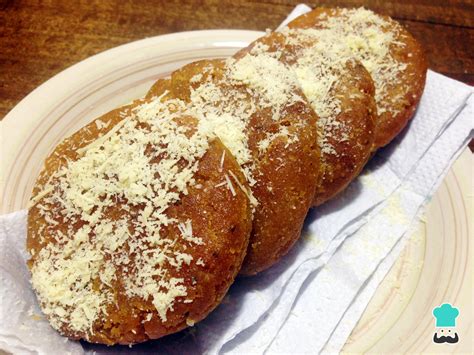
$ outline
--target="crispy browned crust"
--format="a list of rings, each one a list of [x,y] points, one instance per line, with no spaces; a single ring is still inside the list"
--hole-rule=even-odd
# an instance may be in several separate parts
[[[259,203],[254,214],[253,228],[248,252],[241,271],[241,275],[252,275],[268,268],[285,255],[299,237],[304,220],[313,198],[318,174],[319,152],[316,142],[316,116],[307,103],[299,102],[285,109],[285,118],[278,123],[272,119],[269,110],[259,110],[252,118],[247,130],[249,145],[256,167],[254,175],[257,182],[251,189]],[[201,73],[206,66],[217,79],[222,75],[223,60],[210,60],[192,63],[174,72],[169,80],[160,80],[150,90],[147,97],[159,96],[168,90],[166,97],[175,97],[189,101],[190,88],[200,84],[189,80],[196,74]],[[264,139],[267,133],[277,132],[280,124],[286,125],[290,132],[297,134],[298,141],[286,147],[287,140],[283,138],[275,140],[264,154],[260,153],[257,145],[260,140]],[[240,89],[245,93],[245,86]]]
[[[170,277],[183,278],[187,291],[187,297],[177,297],[172,311],[168,311],[166,321],[162,322],[151,301],[126,296],[121,280],[126,271],[118,270],[119,275],[112,285],[115,298],[113,303],[107,305],[108,316],[96,321],[93,326],[93,334],[86,337],[85,333],[72,332],[66,325],[59,329],[61,333],[73,339],[86,339],[91,342],[107,344],[131,344],[159,338],[187,327],[186,319],[190,319],[196,322],[207,316],[220,302],[239,271],[247,249],[251,227],[251,211],[248,197],[238,189],[234,197],[227,188],[214,188],[222,179],[222,175],[218,172],[223,151],[227,153],[223,168],[232,171],[245,187],[246,182],[239,166],[225,146],[217,139],[212,141],[206,154],[201,158],[195,178],[197,185],[202,184],[201,188],[191,187],[188,194],[182,197],[179,204],[172,205],[166,212],[168,216],[192,220],[193,232],[204,240],[204,245],[187,245],[178,237],[179,233],[176,225],[166,227],[160,232],[162,236],[171,238],[175,236],[178,241],[174,247],[176,251],[185,251],[193,256],[193,260],[203,259],[204,265],[198,266],[194,262],[189,265],[183,264],[180,270],[169,267]],[[66,159],[74,160],[78,158],[77,149],[90,143],[109,130],[122,119],[119,114],[120,111],[128,111],[141,102],[137,102],[129,106],[111,111],[98,119],[111,122],[107,128],[100,129],[92,122],[59,144],[47,159],[33,191],[33,196],[38,193],[51,174],[66,164]],[[58,226],[52,225],[45,221],[36,205],[29,209],[27,247],[28,251],[35,250],[29,262],[30,268],[35,262],[35,257],[47,243],[56,243],[54,237],[57,230],[67,231],[64,218],[60,215],[55,216]],[[106,214],[111,218],[125,213],[121,207],[127,201],[119,201],[117,205],[109,208]],[[182,124],[195,125],[195,119],[184,116]],[[131,224],[136,216],[134,207],[130,213]],[[42,243],[38,231],[45,226]],[[146,320],[149,313],[153,314],[152,320]],[[184,299],[191,299],[192,303],[183,303]],[[74,226],[77,230],[85,222]],[[92,281],[99,284],[100,280],[97,278]]]
[[[342,191],[358,176],[370,157],[374,147],[375,131],[375,122],[377,111],[374,99],[374,87],[370,76],[363,66],[359,62],[347,65],[348,75],[334,85],[333,94],[338,97],[341,103],[341,112],[334,118],[348,129],[346,132],[348,139],[343,139],[335,133],[333,137],[325,137],[335,150],[336,154],[328,153],[321,153],[321,175],[313,202],[313,206],[318,206],[332,198]],[[352,94],[360,94],[355,96]]]
[[[335,84],[331,91],[331,95],[338,98],[341,104],[341,112],[333,118],[343,129],[335,129],[331,137],[324,137],[332,148],[332,152],[321,151],[318,182],[312,205],[317,206],[332,198],[344,189],[360,172],[370,157],[373,149],[375,134],[375,128],[376,108],[374,98],[374,86],[370,75],[358,61],[347,63],[344,73]],[[298,58],[298,52],[314,44],[306,42],[304,43],[286,42],[284,33],[274,32],[256,40],[248,47],[238,52],[235,57],[242,57],[259,44],[267,45],[269,52],[281,52],[280,60],[292,68]],[[318,140],[325,133],[319,132]],[[319,80],[315,76],[315,81]]]
[[[405,43],[405,50],[400,49],[400,47],[394,47],[391,54],[398,62],[407,64],[407,68],[400,77],[403,85],[409,88],[401,100],[394,105],[395,109],[401,111],[397,114],[392,116],[389,112],[382,113],[377,119],[375,147],[381,147],[386,145],[392,141],[402,130],[413,116],[423,93],[426,80],[426,75],[428,67],[428,62],[423,49],[419,43],[405,28],[388,17],[384,17],[386,20],[391,22],[400,29],[400,34],[396,40]],[[391,92],[394,96],[400,90],[401,86],[388,84]]]
[[[390,82],[386,83],[388,90],[388,94],[389,98],[394,98],[404,92],[403,88],[408,88],[405,94],[398,100],[391,103],[391,108],[398,113],[383,112],[379,114],[376,120],[376,135],[374,145],[376,149],[387,144],[397,136],[413,116],[423,92],[425,83],[428,63],[424,52],[421,46],[413,36],[401,25],[387,16],[378,15],[391,24],[387,31],[393,31],[397,33],[395,40],[404,44],[404,47],[391,45],[391,56],[400,63],[407,65],[407,69],[399,74],[399,83]],[[287,25],[291,28],[324,28],[323,20],[318,17],[324,14],[331,17],[340,16],[343,9],[316,8],[316,9],[297,18]]]

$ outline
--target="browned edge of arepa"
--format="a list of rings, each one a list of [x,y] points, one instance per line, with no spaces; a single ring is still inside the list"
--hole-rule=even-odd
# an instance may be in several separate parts
[[[67,318],[55,328],[62,334],[72,339],[81,339],[104,344],[131,344],[158,338],[178,331],[201,320],[216,307],[224,296],[240,269],[247,249],[251,227],[251,212],[249,200],[243,191],[237,189],[233,195],[228,189],[214,187],[222,180],[219,170],[232,171],[243,186],[248,186],[238,164],[218,138],[209,142],[207,152],[200,158],[198,168],[194,175],[195,185],[189,186],[187,195],[181,194],[179,201],[163,212],[167,217],[192,221],[192,235],[202,239],[202,243],[194,244],[180,238],[181,231],[176,224],[164,226],[159,235],[176,240],[170,247],[176,255],[189,254],[194,261],[182,263],[179,268],[165,263],[168,278],[182,279],[182,284],[186,289],[186,296],[176,296],[171,308],[166,311],[166,321],[161,319],[151,299],[143,299],[136,296],[130,297],[125,293],[123,279],[131,273],[124,265],[117,266],[115,278],[107,285],[102,282],[100,272],[91,276],[92,288],[101,292],[109,292],[114,299],[105,305],[107,315],[103,314],[94,321],[90,329],[82,331],[74,331],[69,327]],[[56,180],[50,180],[51,175],[79,157],[78,150],[96,141],[98,137],[106,134],[137,106],[151,100],[138,100],[132,104],[112,111],[95,120],[60,143],[48,157],[34,187],[32,197],[38,195],[46,183],[58,188]],[[32,255],[28,263],[33,272],[41,250],[51,243],[57,244],[56,236],[60,230],[67,235],[68,224],[76,231],[86,223],[79,218],[73,223],[60,213],[60,204],[45,206],[43,196],[29,208],[28,221],[27,249]],[[130,221],[128,228],[136,221],[143,206],[129,206],[129,212],[122,207],[127,205],[126,199],[118,197],[115,205],[107,207],[106,216],[112,219],[125,214]],[[196,120],[192,117],[183,116],[178,124],[195,128]],[[56,213],[45,217],[43,208],[59,208]],[[87,244],[96,237],[93,226],[87,238]],[[139,233],[138,240],[146,236]],[[133,251],[130,255],[133,264],[134,256]],[[227,158],[222,162],[223,151]],[[104,253],[106,259],[112,257]],[[40,303],[45,312],[44,305]]]
[[[352,12],[359,12],[377,16],[388,24],[381,27],[384,33],[391,32],[394,36],[393,41],[389,45],[389,53],[396,63],[406,67],[390,80],[385,80],[380,85],[386,87],[384,97],[377,102],[378,110],[378,116],[376,122],[376,135],[374,145],[374,149],[387,145],[399,134],[413,116],[420,100],[424,89],[428,64],[425,53],[418,41],[399,23],[387,16],[375,14],[366,9],[328,8],[319,7],[297,18],[287,25],[291,28],[327,28],[326,19],[337,18],[347,22],[347,16]],[[348,31],[349,36],[353,35],[353,29]],[[374,78],[374,72],[367,68],[369,72]]]
[[[299,237],[303,223],[313,198],[318,174],[319,150],[316,143],[316,116],[304,99],[283,109],[284,118],[278,122],[273,120],[269,109],[257,108],[244,132],[248,137],[250,149],[255,166],[255,185],[250,188],[258,202],[254,213],[253,228],[248,252],[241,271],[240,275],[253,275],[268,268],[286,254]],[[183,100],[190,100],[190,90],[197,87],[211,75],[218,81],[224,75],[225,60],[208,60],[191,63],[172,73],[171,78],[159,80],[150,90],[147,97],[159,96],[166,93],[166,97],[177,97]],[[259,145],[269,133],[276,132],[284,125],[297,139],[289,145],[287,137],[274,139],[263,154],[259,149]],[[231,87],[237,92],[246,93],[247,89],[245,85]],[[197,76],[201,80],[191,80]],[[297,93],[303,98],[302,92]]]
[[[329,91],[329,95],[339,101],[340,110],[329,117],[319,116],[318,121],[319,131],[318,141],[321,151],[321,160],[319,168],[318,182],[312,205],[317,206],[332,198],[347,187],[350,182],[357,176],[366,164],[372,153],[375,134],[375,124],[376,110],[374,98],[374,88],[372,80],[369,74],[359,62],[351,58],[344,66],[343,71]],[[270,53],[275,53],[281,61],[296,71],[298,66],[299,55],[305,51],[309,51],[317,42],[308,38],[299,38],[295,35],[289,39],[290,34],[283,32],[271,32],[255,41],[247,47],[237,53],[235,57],[241,57],[259,48],[263,48]],[[316,71],[309,74],[313,76],[309,79],[317,85],[319,80]],[[332,126],[327,131],[321,126]],[[311,103],[311,95],[306,97]]]

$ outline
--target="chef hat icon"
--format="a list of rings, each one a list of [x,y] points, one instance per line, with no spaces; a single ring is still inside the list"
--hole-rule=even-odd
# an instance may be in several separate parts
[[[433,315],[436,319],[436,327],[455,327],[456,319],[459,315],[459,311],[456,307],[452,307],[449,303],[445,303],[440,306],[433,309]]]

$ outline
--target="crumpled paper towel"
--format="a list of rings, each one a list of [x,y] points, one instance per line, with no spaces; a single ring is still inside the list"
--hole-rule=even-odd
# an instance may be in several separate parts
[[[447,172],[447,162],[453,162],[461,151],[460,146],[451,142],[461,142],[467,144],[473,125],[474,112],[473,108],[474,100],[471,99],[469,104],[435,142],[407,179],[402,184],[384,203],[383,209],[355,234],[346,240],[342,246],[299,296],[298,301],[292,310],[290,315],[274,339],[269,349],[269,353],[290,351],[297,352],[320,352],[329,338],[326,351],[338,351],[342,345],[338,339],[347,339],[348,334],[331,335],[345,312],[348,316],[341,324],[346,332],[351,329],[344,322],[351,322],[353,327],[358,318],[356,314],[346,311],[363,285],[370,277],[377,267],[406,233],[410,225],[416,222],[418,212],[433,194]],[[298,342],[291,341],[292,337],[297,338]],[[372,294],[376,290],[372,287]]]
[[[347,310],[329,339],[327,341],[322,351],[331,353],[338,352],[343,346],[369,302],[376,289],[394,263],[409,238],[410,233],[408,232],[394,244],[393,248],[387,256],[382,260],[373,274],[365,282],[366,286],[360,290]],[[452,150],[448,150],[444,151],[443,145],[447,141],[463,139],[463,132],[472,131],[465,141],[466,145],[472,137],[473,133],[474,107],[474,95],[471,95],[466,106],[461,112],[459,116],[440,138],[434,145],[437,145],[437,149],[432,151],[437,153],[443,151],[443,157],[438,156],[437,154],[431,157],[433,162],[437,162],[445,170],[437,178],[428,196],[433,195],[448,172],[451,164],[443,166],[443,161],[448,160],[453,163],[462,152],[462,148],[456,151]],[[416,217],[409,229],[410,230],[418,224],[419,220]],[[423,205],[420,209],[419,215],[422,215]],[[417,178],[423,178],[423,177],[417,174]],[[439,166],[435,171],[440,171]],[[434,180],[432,175],[431,179]]]
[[[418,172],[417,167],[431,164],[429,152],[434,142],[442,137],[444,131],[453,121],[464,106],[472,90],[467,86],[430,71],[422,102],[409,130],[403,134],[387,148],[379,152],[364,174],[347,189],[343,195],[322,207],[312,211],[308,217],[304,237],[289,254],[278,265],[257,277],[237,280],[222,303],[208,318],[191,329],[174,336],[130,348],[126,347],[107,347],[85,344],[85,349],[108,353],[126,352],[137,353],[145,351],[164,352],[170,350],[178,353],[201,352],[216,353],[224,346],[223,350],[258,352],[270,346],[272,351],[278,351],[279,340],[271,344],[286,319],[305,280],[312,276],[310,286],[327,287],[331,279],[314,281],[319,275],[316,270],[328,270],[322,267],[330,258],[347,236],[352,235],[370,219],[382,214],[387,198],[400,191],[405,181]],[[29,314],[39,313],[34,296],[28,282],[29,276],[24,262],[25,212],[1,217],[0,247],[7,252],[0,256],[1,309],[0,348],[14,352],[30,352],[34,349],[40,353],[63,352],[80,352],[79,343],[65,341],[50,328],[45,320],[33,320]],[[447,142],[443,149],[451,148],[459,151],[469,133],[461,132],[465,136]],[[354,258],[350,267],[357,268],[365,262],[364,258]],[[357,280],[371,274],[371,267],[367,266]],[[323,312],[319,321],[324,324],[332,316]],[[2,320],[10,318],[10,312],[16,312],[17,317],[7,324]],[[335,307],[344,311],[350,305],[342,302]],[[335,262],[341,258],[339,252],[349,247],[341,247],[334,257]],[[357,233],[348,240],[357,247]],[[414,178],[413,181],[425,187],[425,180]],[[307,286],[299,300],[312,292]],[[441,166],[447,168],[451,160],[441,160]],[[27,336],[33,332],[22,327],[33,327],[36,337]],[[290,318],[281,331],[292,324]],[[339,281],[341,275],[329,274]],[[386,243],[379,243],[381,251]],[[336,284],[344,288],[344,281]],[[431,193],[425,189],[425,197]],[[9,254],[17,256],[4,257]]]
[[[44,318],[37,304],[35,295],[30,284],[30,275],[25,263],[28,258],[25,246],[26,236],[26,211],[20,211],[0,217],[0,324],[0,349],[8,351],[14,354],[82,354],[83,350],[79,343],[71,341],[59,335]]]

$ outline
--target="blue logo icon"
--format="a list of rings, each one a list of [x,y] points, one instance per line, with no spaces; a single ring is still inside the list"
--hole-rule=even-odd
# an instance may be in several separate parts
[[[433,338],[433,341],[438,344],[443,343],[451,343],[449,344],[457,343],[459,340],[458,334],[455,331],[456,323],[456,319],[460,313],[457,307],[453,307],[450,303],[445,303],[440,306],[433,309],[433,315],[436,320],[436,331]]]

